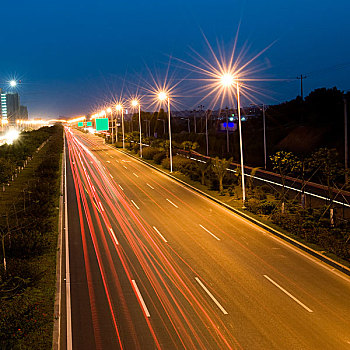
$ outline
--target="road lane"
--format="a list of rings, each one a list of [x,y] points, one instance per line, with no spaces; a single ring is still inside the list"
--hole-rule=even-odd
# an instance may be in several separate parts
[[[343,279],[283,243],[212,202],[185,188],[118,152],[107,149],[121,163],[106,164],[106,169],[114,178],[108,177],[109,184],[103,183],[107,191],[115,183],[120,196],[116,198],[110,190],[110,202],[124,200],[130,204],[129,215],[135,210],[134,217],[125,220],[142,222],[146,230],[134,227],[133,237],[120,237],[124,249],[128,249],[128,255],[136,257],[128,260],[138,274],[142,271],[149,273],[166,273],[163,265],[174,268],[189,287],[189,293],[202,300],[211,319],[210,328],[224,321],[224,336],[231,340],[231,346],[253,349],[258,348],[302,348],[347,349],[349,337],[349,283],[347,279]],[[170,286],[167,297],[173,296],[173,305],[178,306],[177,298],[182,298],[178,280],[168,273],[164,278],[168,283],[158,284],[144,282],[145,298],[151,307],[161,310],[159,303],[167,307],[159,293]],[[208,286],[215,286],[215,300],[222,300],[228,317],[223,321],[210,300],[205,300],[195,280],[196,276]],[[291,299],[266,280],[265,275],[276,281],[299,300],[303,300],[314,312],[311,317]],[[103,147],[98,139],[77,135],[80,141],[88,143],[91,148]],[[197,335],[206,332],[200,328],[194,329],[190,322],[186,320],[186,332]],[[92,151],[101,163],[107,162],[103,151]],[[209,235],[204,235],[203,227],[219,236],[220,242]],[[101,200],[109,216],[118,214],[108,206]],[[192,316],[193,310],[187,310],[177,322],[181,324],[188,312]],[[152,226],[167,237],[167,245]],[[179,314],[173,309],[172,314],[168,314],[168,324],[172,322],[171,317]],[[141,209],[132,209],[132,203],[128,198],[133,199]],[[181,335],[167,332],[173,341]],[[194,341],[190,336],[181,338],[193,345]],[[156,334],[159,327],[157,320],[152,320]],[[153,264],[152,271],[148,271],[144,264]],[[166,203],[167,198],[176,204],[178,208]],[[138,178],[131,176],[133,172],[143,175]],[[171,263],[159,257],[162,253]],[[194,308],[187,300],[186,308]],[[128,163],[128,169],[123,168],[122,163]],[[138,249],[137,244],[144,246],[143,250]],[[221,348],[220,344],[215,343],[214,348]],[[119,233],[125,235],[122,228]],[[150,249],[155,251],[152,257]],[[201,315],[198,321],[203,322]]]

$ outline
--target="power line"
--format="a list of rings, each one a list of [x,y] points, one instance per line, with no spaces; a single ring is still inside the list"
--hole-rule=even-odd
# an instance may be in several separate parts
[[[306,79],[307,77],[306,75],[302,75],[302,74],[296,78],[299,79],[301,83],[301,97],[303,101],[303,79]]]

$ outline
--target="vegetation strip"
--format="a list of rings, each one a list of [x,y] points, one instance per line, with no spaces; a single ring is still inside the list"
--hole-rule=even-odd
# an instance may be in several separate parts
[[[5,200],[1,204],[1,220],[0,224],[3,247],[1,257],[7,263],[0,266],[0,348],[7,349],[52,349],[54,308],[56,280],[56,263],[58,232],[58,211],[60,188],[60,163],[63,144],[62,127],[55,126],[50,128],[45,127],[35,131],[22,133],[20,137],[11,147],[6,145],[0,147],[0,157],[24,163],[29,157],[32,159],[16,178],[6,192]],[[36,149],[45,139],[49,139],[47,143],[37,154]],[[5,146],[7,158],[2,155]],[[26,188],[24,193],[21,188]]]

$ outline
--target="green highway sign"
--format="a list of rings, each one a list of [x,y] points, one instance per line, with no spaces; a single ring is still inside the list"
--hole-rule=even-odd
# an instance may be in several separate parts
[[[88,127],[91,127],[92,126],[92,122],[90,121],[88,121],[87,124]]]
[[[109,129],[109,123],[108,118],[97,118],[99,119],[95,119],[96,125],[96,131],[108,131]]]
[[[82,122],[78,122],[78,127],[83,127],[84,125],[84,123]]]

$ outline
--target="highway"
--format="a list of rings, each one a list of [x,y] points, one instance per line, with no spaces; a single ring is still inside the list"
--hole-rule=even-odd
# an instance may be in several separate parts
[[[67,202],[68,211],[66,233],[69,244],[69,303],[71,307],[71,333],[67,330],[67,342],[71,340],[73,349],[336,349],[350,349],[350,279],[346,276],[215,203],[151,168],[115,149],[103,144],[103,139],[66,128]]]

